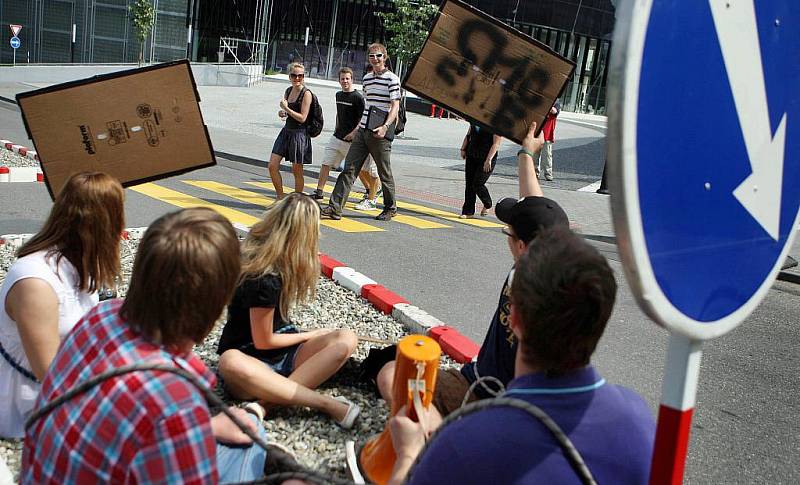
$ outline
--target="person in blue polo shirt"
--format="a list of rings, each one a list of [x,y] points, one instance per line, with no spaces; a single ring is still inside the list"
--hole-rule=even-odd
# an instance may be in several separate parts
[[[510,326],[518,342],[514,377],[502,396],[517,398],[539,407],[552,418],[575,446],[597,483],[642,484],[648,481],[655,431],[655,421],[645,401],[632,390],[608,383],[589,362],[613,309],[617,287],[612,269],[597,250],[567,228],[552,227],[541,230],[518,261],[511,289],[511,311]],[[505,406],[494,406],[465,416],[442,429],[430,442],[413,471],[407,472],[426,442],[423,427],[407,418],[402,410],[389,422],[397,458],[392,484],[407,478],[411,485],[444,483],[475,484],[581,483],[579,476],[567,460],[553,434],[535,417],[522,410]],[[435,427],[436,419],[427,419],[427,430]]]

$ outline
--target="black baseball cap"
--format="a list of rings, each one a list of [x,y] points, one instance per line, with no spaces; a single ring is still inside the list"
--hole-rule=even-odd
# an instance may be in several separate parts
[[[510,198],[504,198],[498,202],[495,208],[495,213],[499,220],[509,225],[513,230],[518,239],[528,244],[534,238],[540,229],[548,227],[559,226],[569,227],[569,220],[564,210],[553,200],[539,196],[531,196],[520,199]]]

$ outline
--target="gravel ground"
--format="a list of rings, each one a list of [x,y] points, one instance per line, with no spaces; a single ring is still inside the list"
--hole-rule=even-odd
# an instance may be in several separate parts
[[[0,148],[0,166],[17,167],[39,167],[39,162],[35,160],[20,155],[4,148]]]
[[[362,341],[349,361],[339,373],[321,387],[319,391],[330,395],[346,397],[362,406],[360,417],[353,429],[344,431],[325,415],[306,408],[275,408],[268,411],[265,425],[270,441],[278,442],[294,450],[300,463],[327,474],[345,478],[347,474],[344,462],[345,441],[354,439],[357,448],[371,436],[382,430],[389,411],[384,401],[380,399],[371,384],[358,381],[359,364],[366,356],[370,347],[379,347],[383,345]],[[317,298],[312,304],[296,309],[290,317],[301,328],[350,328],[359,335],[394,341],[406,334],[401,324],[392,318],[377,311],[364,299],[322,276],[317,283]],[[202,344],[195,347],[195,352],[215,371],[217,364],[216,346],[224,323],[222,319]],[[123,241],[121,253],[123,274],[118,290],[121,297],[126,292],[138,240]],[[0,440],[0,455],[15,475],[19,472],[22,443],[18,440]],[[9,245],[0,245],[0,284],[14,259],[14,252]],[[219,387],[217,391],[228,404],[240,405]],[[442,357],[442,366],[455,365],[449,358]]]

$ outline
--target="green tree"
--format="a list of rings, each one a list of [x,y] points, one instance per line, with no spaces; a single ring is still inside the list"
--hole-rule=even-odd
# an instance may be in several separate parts
[[[155,16],[155,10],[149,0],[136,0],[133,4],[129,6],[129,10],[132,16],[137,39],[138,39],[140,47],[139,58],[139,66],[141,66],[144,57],[145,43],[153,27]]]
[[[427,37],[431,25],[431,20],[438,10],[438,6],[427,0],[393,0],[394,11],[386,12],[380,12],[376,14],[382,19],[384,27],[388,33],[387,47],[391,56],[399,62],[400,66],[397,67],[398,75],[402,74],[402,66],[408,64],[420,51]]]

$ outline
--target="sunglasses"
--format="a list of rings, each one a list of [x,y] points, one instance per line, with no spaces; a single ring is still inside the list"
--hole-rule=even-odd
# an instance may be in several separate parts
[[[383,53],[371,53],[367,55],[370,58],[380,59],[383,58]]]
[[[292,79],[302,79],[304,78],[304,74],[298,74],[290,73],[289,76]]]
[[[502,233],[507,236],[513,239],[518,239],[516,235],[511,231],[509,227],[503,227],[501,230]]]

